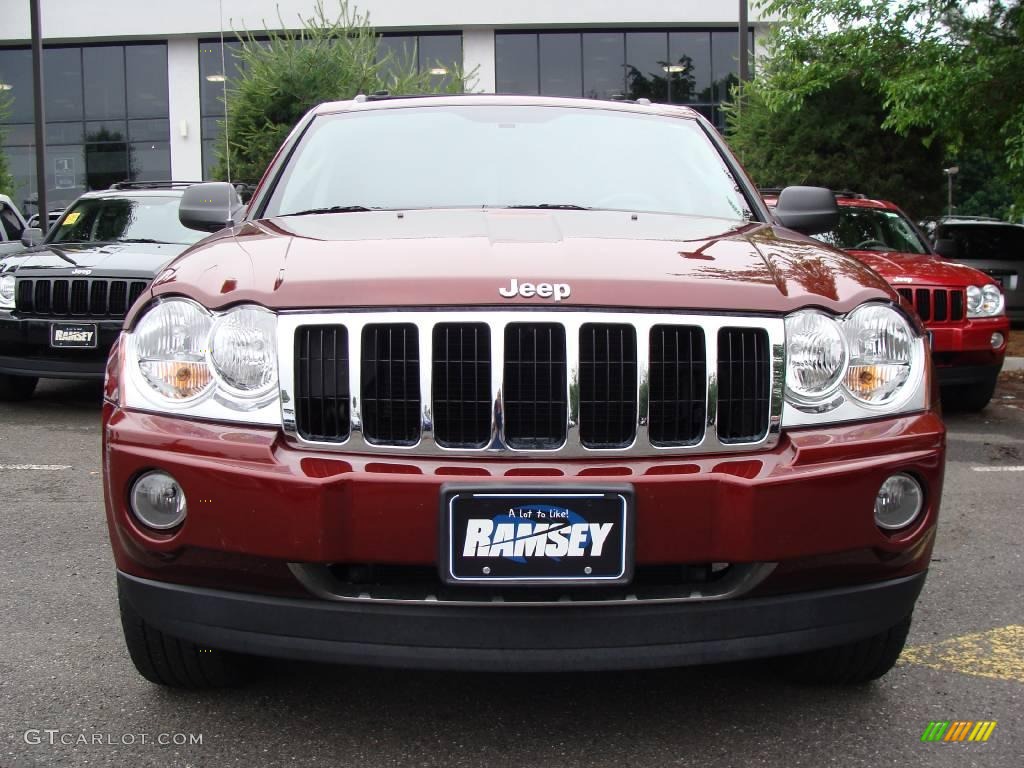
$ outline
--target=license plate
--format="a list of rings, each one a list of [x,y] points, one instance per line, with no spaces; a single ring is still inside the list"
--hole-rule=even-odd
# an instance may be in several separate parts
[[[633,553],[633,494],[629,487],[606,487],[578,489],[490,489],[445,486],[442,490],[441,571],[445,583],[489,583],[543,585],[594,583],[627,583],[632,577]]]
[[[51,328],[50,342],[52,347],[61,348],[97,348],[97,326],[93,324],[52,323]]]

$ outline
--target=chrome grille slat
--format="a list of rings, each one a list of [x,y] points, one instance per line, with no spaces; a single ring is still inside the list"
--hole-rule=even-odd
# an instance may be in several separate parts
[[[414,310],[281,313],[279,320],[279,356],[283,428],[295,443],[306,448],[356,453],[453,457],[510,456],[525,458],[608,458],[764,450],[778,442],[784,384],[784,331],[782,318],[668,313],[537,310],[522,311],[469,309],[462,311],[430,311]],[[300,398],[296,346],[298,328],[321,325],[345,326],[348,336],[350,411],[349,433],[344,439],[316,440],[295,421]],[[624,383],[629,392],[618,406],[603,406],[614,417],[616,407],[633,407],[629,418],[616,419],[618,440],[613,446],[583,437],[595,433],[585,426],[588,408],[581,408],[581,335],[591,326],[631,328],[635,334],[635,376]],[[672,397],[697,397],[697,420],[704,422],[693,441],[665,444],[652,440],[650,393],[660,384],[652,380],[651,342],[653,329],[658,325],[698,329],[704,336],[704,355],[679,352],[690,388],[683,387]],[[403,421],[410,429],[397,436],[379,433],[380,423],[371,423],[367,434],[366,407],[377,408],[382,397],[362,382],[369,371],[362,352],[365,330],[372,326],[393,327],[407,325],[407,340],[416,339],[418,373],[404,378],[409,390],[418,384],[418,400],[401,397],[399,407],[418,415],[418,426],[407,411]],[[762,367],[757,369],[758,392],[767,392],[758,405],[759,437],[746,441],[727,418],[720,436],[718,336],[725,329],[762,329]],[[472,439],[460,439],[455,413],[445,412],[448,383],[435,380],[445,366],[435,366],[435,346],[445,330],[473,326],[490,331],[489,376],[482,372],[471,379],[475,393],[487,391],[489,430],[485,440],[482,402],[470,418],[474,425]],[[402,361],[411,366],[413,357],[399,353],[386,359],[385,372],[400,375]],[[520,372],[530,377],[523,387],[505,379],[519,373],[505,363],[509,359],[526,361]],[[538,394],[550,406],[549,394],[557,391],[553,406],[526,413],[516,406],[529,405]],[[752,390],[754,369],[738,368],[739,392]],[[516,328],[550,330],[552,337],[516,336]],[[467,367],[451,370],[468,382]],[[449,365],[449,357],[439,350],[436,361]],[[564,358],[561,354],[560,330],[564,337]],[[626,440],[627,422],[632,422],[632,432]],[[475,354],[469,347],[462,353],[469,357]],[[531,343],[528,353],[521,345]]]

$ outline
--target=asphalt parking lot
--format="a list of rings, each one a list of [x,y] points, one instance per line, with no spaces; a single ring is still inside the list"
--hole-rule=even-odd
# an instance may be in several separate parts
[[[941,525],[931,573],[915,615],[907,652],[897,668],[880,682],[854,690],[805,687],[786,682],[767,662],[642,673],[533,675],[410,673],[268,661],[262,679],[245,689],[210,693],[171,692],[154,687],[135,674],[122,644],[101,498],[98,386],[46,381],[30,403],[0,405],[0,768],[79,765],[102,766],[497,766],[1024,766],[1024,423],[1024,383],[1005,382],[994,404],[981,415],[950,415],[949,459]],[[921,734],[931,720],[997,721],[987,743],[922,743]]]

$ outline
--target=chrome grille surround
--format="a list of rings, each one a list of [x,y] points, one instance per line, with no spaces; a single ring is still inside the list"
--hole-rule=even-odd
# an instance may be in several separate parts
[[[380,455],[461,458],[497,457],[554,460],[568,458],[611,459],[621,457],[661,457],[685,454],[728,454],[773,448],[779,440],[783,402],[785,367],[785,335],[783,318],[745,315],[572,310],[480,309],[424,311],[414,310],[311,312],[282,312],[278,319],[278,357],[283,430],[295,445],[321,451]],[[504,441],[503,415],[504,326],[523,322],[560,324],[565,328],[567,363],[567,391],[566,440],[561,446],[549,449],[514,449]],[[433,328],[438,323],[485,323],[491,331],[491,433],[487,445],[481,448],[445,448],[434,439],[432,397]],[[637,422],[634,440],[627,447],[589,448],[582,444],[579,425],[580,327],[589,323],[627,323],[635,326],[637,339]],[[366,325],[401,323],[417,325],[420,342],[420,439],[413,445],[389,445],[369,442],[363,434],[360,370],[362,330]],[[706,423],[703,437],[691,445],[653,446],[648,435],[649,344],[651,328],[656,325],[698,326],[705,332]],[[298,433],[295,408],[296,382],[294,347],[296,329],[303,325],[343,325],[348,329],[350,370],[351,416],[349,437],[341,442],[323,442],[304,439]],[[767,331],[771,355],[769,424],[763,439],[748,443],[722,442],[717,434],[718,333],[721,328],[758,328]]]

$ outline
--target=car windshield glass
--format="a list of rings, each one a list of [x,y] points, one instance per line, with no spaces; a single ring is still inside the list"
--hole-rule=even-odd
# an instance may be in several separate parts
[[[183,227],[178,219],[179,196],[148,196],[135,198],[97,198],[80,200],[71,207],[59,225],[53,229],[47,242],[53,243],[132,242],[146,242],[190,244],[202,238],[203,233]]]
[[[953,239],[957,245],[959,258],[966,260],[1018,261],[1024,261],[1024,227],[1003,225],[943,225],[939,237]]]
[[[455,107],[392,108],[317,117],[309,127],[272,195],[263,215],[274,216],[338,207],[380,209],[512,207],[563,209],[597,209],[671,213],[743,221],[754,216],[724,160],[696,120],[588,108],[476,105]]]
[[[885,251],[916,254],[928,254],[929,250],[908,219],[897,212],[889,210],[839,206],[839,222],[836,229],[816,235],[813,237],[839,249],[850,250]]]

